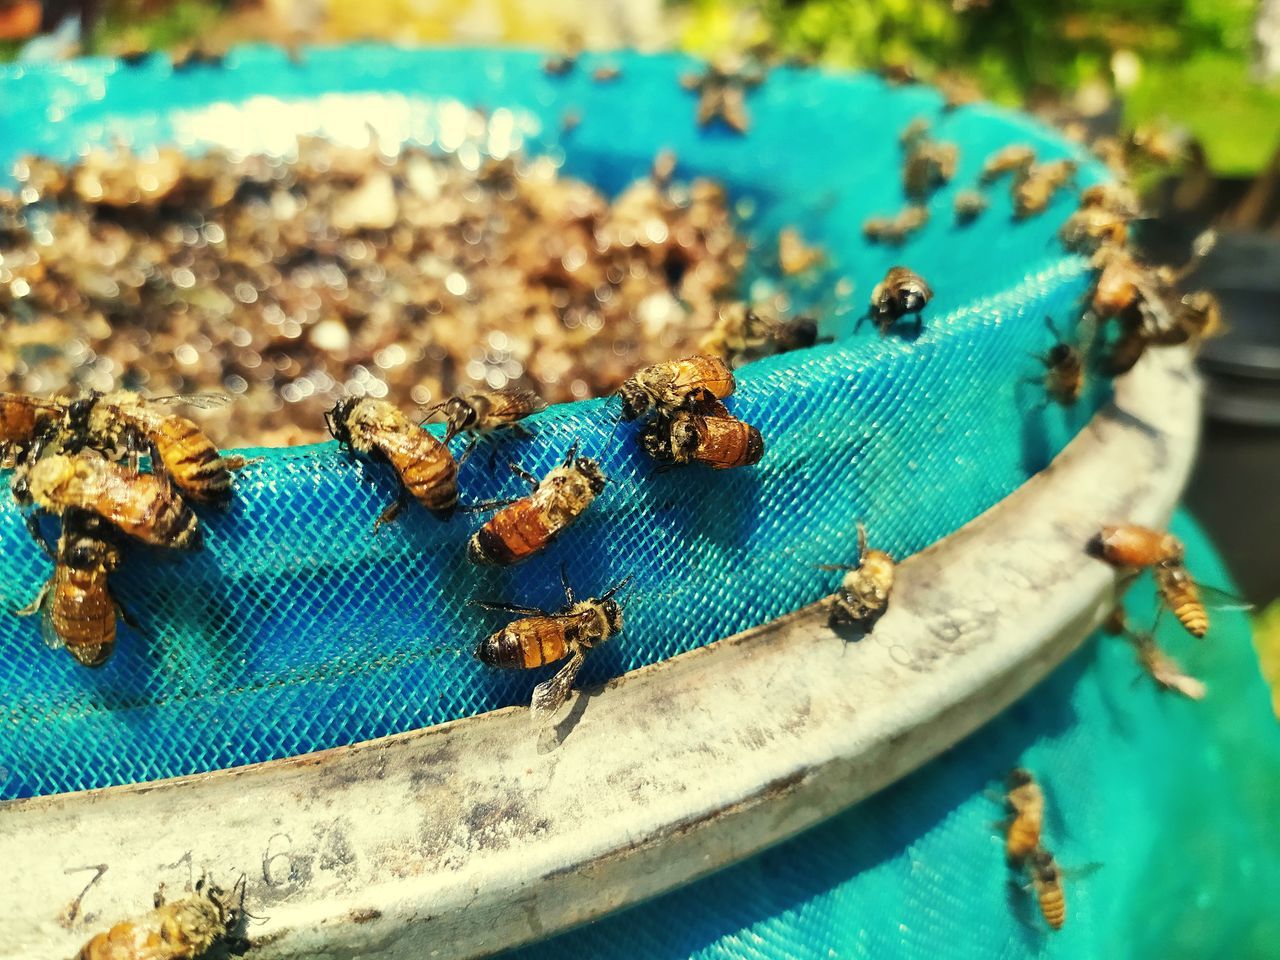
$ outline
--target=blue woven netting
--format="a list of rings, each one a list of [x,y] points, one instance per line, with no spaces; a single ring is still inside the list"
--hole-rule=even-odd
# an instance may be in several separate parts
[[[946,535],[1009,493],[1045,464],[1087,420],[1108,389],[1096,382],[1074,410],[1038,409],[1035,353],[1047,348],[1046,313],[1071,328],[1089,277],[1082,259],[1063,255],[1054,234],[1076,199],[1068,190],[1040,217],[1014,222],[1007,188],[992,190],[992,208],[970,228],[956,228],[950,211],[955,190],[973,185],[985,157],[1008,142],[1030,141],[1046,159],[1076,154],[1086,184],[1102,175],[1078,150],[1030,122],[981,105],[945,112],[937,93],[924,88],[891,89],[875,78],[778,70],[748,100],[754,124],[748,137],[694,124],[694,97],[676,82],[687,60],[621,56],[622,80],[594,85],[590,59],[566,79],[548,77],[537,54],[356,48],[309,52],[300,66],[264,48],[234,52],[223,67],[175,73],[159,59],[130,69],[103,60],[7,73],[0,103],[0,165],[28,152],[68,159],[86,144],[177,142],[194,150],[217,142],[243,151],[287,149],[300,131],[384,136],[455,149],[461,105],[504,109],[505,146],[562,158],[564,171],[615,192],[646,171],[659,148],[674,149],[683,175],[716,175],[752,213],[743,228],[764,250],[784,225],[797,225],[831,257],[831,276],[851,279],[854,292],[832,304],[824,323],[837,342],[755,363],[742,371],[732,410],[761,429],[769,448],[758,467],[721,473],[692,469],[657,475],[635,448],[632,424],[614,432],[618,405],[596,400],[552,409],[532,422],[536,436],[471,458],[460,476],[465,498],[479,500],[510,494],[509,457],[540,475],[576,440],[614,480],[586,517],[545,554],[513,570],[479,570],[465,559],[465,541],[481,519],[462,515],[444,524],[417,508],[375,537],[371,525],[394,491],[389,474],[352,467],[331,445],[262,452],[267,461],[241,474],[230,513],[205,513],[207,550],[184,558],[132,549],[114,582],[119,600],[135,618],[106,667],[93,672],[43,648],[36,622],[0,615],[0,707],[4,713],[0,797],[23,797],[187,774],[341,745],[524,702],[544,673],[494,672],[477,663],[471,651],[503,618],[466,606],[473,597],[555,607],[563,561],[580,594],[597,592],[630,574],[624,635],[590,656],[581,681],[587,685],[771,619],[831,592],[838,577],[817,564],[848,561],[857,552],[852,520],[865,517],[873,541],[901,558]],[[936,136],[961,144],[955,183],[932,198],[932,222],[900,250],[866,245],[859,233],[864,218],[901,208],[899,130],[920,113],[932,118]],[[937,291],[919,340],[851,331],[873,285],[894,262],[907,262]],[[0,609],[24,605],[50,570],[6,497],[0,508]],[[562,136],[560,119],[569,108],[582,114],[581,126]]]
[[[831,958],[1106,958],[1110,960],[1275,958],[1280,941],[1280,918],[1273,906],[1280,885],[1280,832],[1275,800],[1280,783],[1280,733],[1257,667],[1246,616],[1217,612],[1208,642],[1196,642],[1166,617],[1158,638],[1209,690],[1201,704],[1160,693],[1141,673],[1126,642],[1101,634],[1007,712],[919,771],[827,823],[704,880],[614,916],[504,957],[508,960],[563,960],[624,955],[635,960],[827,960]],[[1001,777],[1016,764],[1028,767],[1044,782],[1048,807],[1044,839],[1066,871],[1067,923],[1050,935],[1025,891],[1010,887],[999,830]],[[1226,584],[1226,573],[1197,527],[1181,516],[1172,527],[1188,544],[1188,563],[1207,583]],[[1127,606],[1133,623],[1150,625],[1154,614],[1150,582],[1139,581]]]

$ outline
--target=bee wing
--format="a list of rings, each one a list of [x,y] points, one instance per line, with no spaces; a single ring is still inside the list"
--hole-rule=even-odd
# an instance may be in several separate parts
[[[1236,595],[1222,589],[1196,583],[1202,600],[1206,605],[1218,610],[1241,610],[1246,611],[1254,609],[1254,605]]]
[[[215,409],[231,403],[233,399],[230,395],[218,392],[209,392],[189,395],[174,395],[150,398],[148,402],[159,405],[184,405],[194,407],[198,409]]]
[[[1079,866],[1071,867],[1063,867],[1059,866],[1059,871],[1062,877],[1066,879],[1078,880],[1086,878],[1093,875],[1105,865],[1101,862],[1094,861]]]
[[[548,722],[564,703],[582,665],[585,659],[583,653],[579,652],[574,654],[564,666],[549,680],[539,684],[533,691],[531,704],[532,716],[535,722],[543,723]]]
[[[58,649],[64,646],[64,642],[56,631],[53,621],[51,605],[46,605],[41,614],[41,636],[46,646],[51,649]]]

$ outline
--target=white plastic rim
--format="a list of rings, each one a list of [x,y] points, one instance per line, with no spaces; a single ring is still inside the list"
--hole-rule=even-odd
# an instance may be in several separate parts
[[[1116,574],[1084,553],[1087,540],[1106,522],[1166,523],[1186,482],[1197,440],[1200,392],[1186,352],[1151,352],[1117,386],[1116,397],[1042,473],[961,530],[901,564],[891,607],[869,636],[851,645],[830,630],[821,604],[582,692],[555,730],[535,730],[525,709],[513,708],[329,751],[166,781],[0,804],[0,858],[6,865],[0,922],[0,956],[40,960],[70,957],[94,932],[148,909],[161,882],[171,897],[205,873],[227,885],[245,875],[253,957],[461,958],[482,956],[544,937],[679,886],[812,826],[912,771],[992,718],[1051,671],[1094,629],[1116,600]]]

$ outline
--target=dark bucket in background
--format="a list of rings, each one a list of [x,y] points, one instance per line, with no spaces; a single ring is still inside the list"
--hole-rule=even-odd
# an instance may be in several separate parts
[[[1192,282],[1215,292],[1221,300],[1228,328],[1225,336],[1205,343],[1199,363],[1205,382],[1203,450],[1187,494],[1188,505],[1212,535],[1248,600],[1260,607],[1280,597],[1280,492],[1276,491],[1280,476],[1280,239],[1275,233],[1225,232]]]

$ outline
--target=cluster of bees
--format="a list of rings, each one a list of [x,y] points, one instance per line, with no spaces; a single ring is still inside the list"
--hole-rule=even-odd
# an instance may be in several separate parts
[[[120,566],[124,540],[169,549],[196,550],[204,543],[198,519],[190,505],[224,507],[231,500],[233,472],[249,465],[243,457],[223,455],[197,424],[167,408],[174,402],[206,407],[228,401],[225,395],[145,399],[135,393],[119,391],[69,399],[0,393],[0,451],[14,471],[11,487],[20,505],[28,509],[28,528],[55,561],[54,574],[24,614],[43,609],[42,631],[50,645],[65,647],[81,665],[102,666],[114,650],[119,610],[107,580]],[[394,472],[399,493],[376,520],[375,531],[414,501],[441,519],[451,518],[459,504],[458,471],[481,437],[499,431],[525,432],[521,421],[546,406],[534,392],[512,389],[472,391],[431,405],[420,422],[385,400],[367,397],[341,399],[326,415],[327,427],[349,458],[386,463]],[[640,369],[619,388],[622,421],[643,420],[638,445],[664,469],[695,463],[720,470],[756,464],[764,453],[760,430],[733,416],[723,404],[737,386],[731,368],[717,356],[697,355]],[[478,659],[494,667],[529,669],[564,660],[566,666],[533,693],[534,716],[548,717],[563,703],[588,652],[623,628],[618,584],[598,597],[577,601],[565,576],[566,607],[556,612],[484,602],[479,605],[520,617],[478,645]],[[580,455],[575,442],[561,464],[539,479],[512,465],[531,490],[523,497],[467,505],[467,512],[494,512],[468,541],[467,557],[477,565],[511,566],[546,549],[591,506],[609,482],[596,460]],[[42,513],[59,517],[63,526],[55,549],[47,546],[38,520]],[[421,425],[439,414],[447,427],[442,441]],[[468,441],[457,459],[448,444],[461,435]],[[143,455],[149,459],[150,473],[141,470]]]
[[[190,504],[225,508],[232,494],[232,474],[250,462],[239,456],[224,456],[194,422],[166,408],[178,400],[195,406],[219,404],[228,398],[213,396],[147,399],[130,391],[117,391],[105,394],[91,393],[79,399],[42,399],[20,394],[0,393],[0,462],[16,467],[11,486],[19,505],[33,509],[27,520],[33,536],[54,560],[55,572],[23,614],[42,612],[42,633],[50,646],[64,646],[77,661],[92,668],[104,664],[114,650],[119,609],[109,589],[108,578],[121,564],[120,538],[166,549],[197,550],[203,546],[202,530]],[[62,525],[54,547],[46,542],[37,517],[42,513],[58,517]],[[154,472],[142,473],[139,462],[146,455]]]

